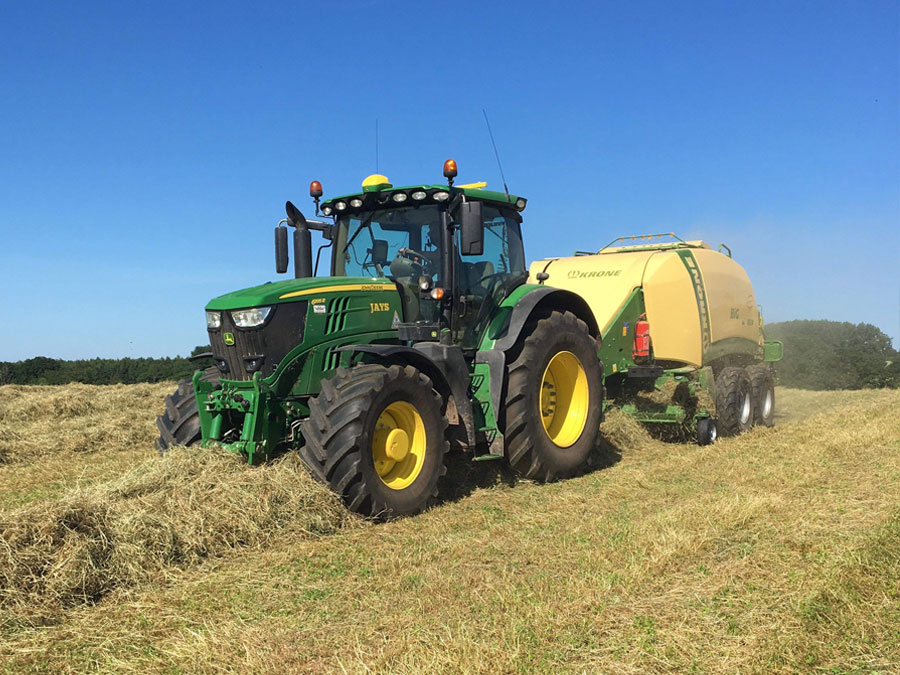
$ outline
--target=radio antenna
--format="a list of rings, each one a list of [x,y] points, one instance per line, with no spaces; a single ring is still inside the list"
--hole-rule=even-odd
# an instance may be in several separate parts
[[[376,174],[380,173],[379,172],[378,159],[379,150],[378,145],[378,120],[376,117],[375,124],[375,150]]]
[[[507,199],[509,199],[509,191],[507,185],[500,158],[486,111],[483,107],[483,113],[497,162]]]

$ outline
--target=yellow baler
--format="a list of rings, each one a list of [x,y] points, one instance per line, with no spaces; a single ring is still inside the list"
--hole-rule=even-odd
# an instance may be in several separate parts
[[[626,395],[637,389],[662,388],[670,381],[687,381],[693,389],[707,388],[716,399],[715,382],[723,389],[739,389],[739,396],[732,396],[739,408],[735,421],[727,416],[718,422],[723,431],[736,434],[757,420],[770,425],[773,415],[772,373],[765,363],[780,359],[781,344],[765,341],[762,320],[747,272],[727,254],[717,251],[704,241],[683,241],[671,235],[646,235],[615,240],[621,245],[606,247],[595,253],[579,253],[570,257],[537,260],[529,268],[529,282],[567,289],[585,299],[600,329],[602,343],[599,350],[610,398],[634,399]],[[646,422],[683,422],[685,413],[677,406],[640,410],[629,402],[624,409]],[[638,326],[650,331],[650,354],[643,358],[633,344]],[[723,418],[723,410],[700,409],[694,413],[695,421],[716,415]],[[669,237],[676,240],[653,242],[653,238]],[[718,408],[730,407],[723,399]]]

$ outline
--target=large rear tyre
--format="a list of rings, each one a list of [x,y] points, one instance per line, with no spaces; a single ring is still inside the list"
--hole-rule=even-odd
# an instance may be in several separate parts
[[[410,366],[359,365],[350,369],[339,368],[335,377],[323,382],[321,393],[310,401],[310,417],[303,422],[302,431],[305,442],[299,453],[314,477],[331,488],[350,510],[368,517],[385,520],[424,511],[438,492],[438,481],[446,472],[444,458],[449,446],[446,436],[448,423],[442,411],[441,399],[427,376]]]
[[[745,369],[740,367],[725,367],[715,379],[716,397],[716,411],[719,435],[728,436],[733,436],[749,430],[753,422],[753,416],[750,380]]]
[[[525,477],[543,481],[571,475],[583,465],[596,443],[602,414],[602,367],[597,356],[597,346],[586,325],[571,312],[555,312],[531,325],[533,330],[525,333],[517,354],[509,367],[505,405],[505,436],[507,457],[512,468]]]
[[[775,406],[774,378],[771,369],[763,364],[747,368],[751,387],[751,397],[753,409],[754,424],[769,427],[774,426]]]
[[[165,412],[157,417],[157,426],[160,436],[156,439],[155,446],[160,456],[164,455],[170,447],[177,445],[191,445],[199,443],[202,439],[199,415],[191,379],[179,381],[177,388],[173,394],[167,396],[165,400]],[[211,382],[218,387],[219,377],[219,372],[215,367],[206,370],[201,377],[202,381]]]

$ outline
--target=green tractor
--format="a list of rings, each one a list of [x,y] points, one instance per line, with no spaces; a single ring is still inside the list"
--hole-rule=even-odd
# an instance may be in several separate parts
[[[585,299],[571,291],[529,282],[521,232],[523,197],[486,190],[484,184],[455,185],[456,163],[448,159],[443,172],[448,184],[393,187],[383,175],[369,176],[357,193],[320,202],[323,188],[315,180],[309,188],[317,211],[331,221],[306,219],[290,201],[275,233],[277,272],[288,269],[288,227],[293,228],[295,278],[233,292],[214,299],[205,307],[214,368],[196,373],[166,400],[166,411],[158,419],[160,453],[177,444],[215,444],[241,454],[253,465],[287,451],[298,451],[313,476],[337,493],[349,509],[369,517],[386,519],[422,511],[437,494],[450,444],[477,460],[505,460],[522,476],[543,481],[576,473],[595,446],[603,411],[603,366],[598,356],[600,329]],[[310,230],[320,231],[331,250],[331,276],[314,275]]]

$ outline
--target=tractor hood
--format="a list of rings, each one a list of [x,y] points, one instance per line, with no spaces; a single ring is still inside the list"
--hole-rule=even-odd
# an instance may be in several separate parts
[[[206,306],[206,310],[234,310],[304,300],[327,293],[358,291],[389,291],[396,290],[395,284],[387,279],[360,277],[314,277],[310,278],[295,279],[273,282],[232,292],[213,299]]]

